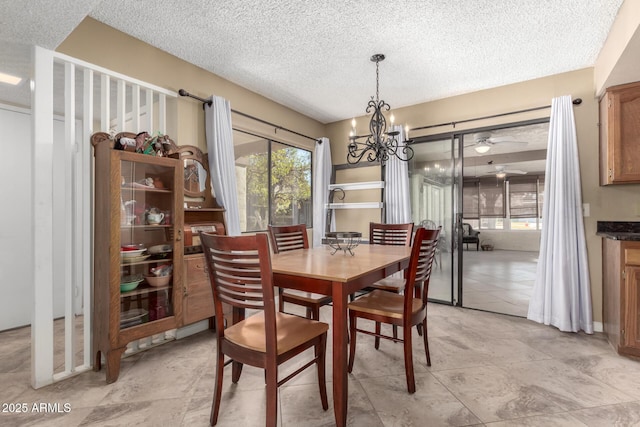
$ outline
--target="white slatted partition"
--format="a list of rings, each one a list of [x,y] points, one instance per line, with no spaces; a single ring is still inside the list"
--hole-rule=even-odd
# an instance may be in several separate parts
[[[38,388],[90,369],[93,362],[91,347],[92,270],[92,231],[93,181],[90,136],[96,131],[120,132],[125,130],[133,132],[144,130],[166,132],[166,117],[167,98],[177,98],[176,93],[40,47],[33,47],[32,133],[33,231],[33,270],[34,308],[32,322],[32,386]],[[55,359],[54,330],[64,329],[64,340],[55,340],[64,344],[63,359]],[[54,114],[64,114],[64,138],[54,138],[53,126]],[[55,312],[53,303],[61,298],[64,305],[63,318],[54,322]],[[158,123],[154,126],[154,102]],[[62,111],[54,111],[58,105],[64,105]],[[58,70],[62,70],[63,78],[58,78]],[[100,129],[94,129],[94,123],[100,123]],[[111,105],[115,105],[115,115],[111,111]],[[61,321],[64,328],[56,326]]]

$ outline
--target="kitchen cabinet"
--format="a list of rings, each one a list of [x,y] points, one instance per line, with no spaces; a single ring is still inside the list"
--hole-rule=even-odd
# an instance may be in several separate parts
[[[640,183],[640,82],[637,82],[608,88],[600,101],[600,185],[635,183]]]
[[[640,353],[640,241],[628,241],[603,238],[603,298],[604,330],[610,343],[621,354],[639,357]]]
[[[93,340],[94,370],[101,370],[103,356],[106,362],[106,378],[108,383],[116,381],[119,374],[121,357],[129,343],[174,329],[182,325],[183,241],[183,168],[179,159],[112,149],[113,142],[105,132],[92,136],[95,158]]]

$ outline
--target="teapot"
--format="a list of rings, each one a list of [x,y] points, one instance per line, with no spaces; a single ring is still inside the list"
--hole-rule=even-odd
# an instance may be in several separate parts
[[[148,211],[146,215],[147,223],[151,225],[156,225],[161,223],[164,219],[165,215],[157,209],[153,208],[149,211]]]

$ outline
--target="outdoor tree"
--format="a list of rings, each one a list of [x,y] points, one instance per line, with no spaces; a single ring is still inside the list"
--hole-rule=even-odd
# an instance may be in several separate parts
[[[285,147],[280,149],[274,149],[271,153],[271,194],[273,219],[285,217],[291,217],[295,210],[302,207],[302,203],[311,199],[311,157],[310,152],[291,147]],[[268,152],[254,154],[249,157],[249,164],[247,168],[247,195],[254,209],[263,209],[262,215],[266,216],[269,197],[268,178]]]

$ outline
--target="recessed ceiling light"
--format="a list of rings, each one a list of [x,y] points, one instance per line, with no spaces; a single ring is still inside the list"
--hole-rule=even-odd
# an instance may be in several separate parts
[[[22,78],[0,72],[0,81],[1,83],[5,83],[13,85],[15,85],[19,84],[22,80]]]

